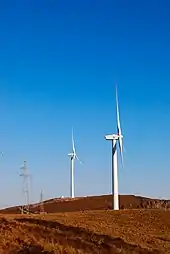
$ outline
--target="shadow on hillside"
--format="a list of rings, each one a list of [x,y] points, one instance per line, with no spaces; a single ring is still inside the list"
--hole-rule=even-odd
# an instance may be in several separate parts
[[[163,237],[158,237],[156,238],[162,241],[169,242],[170,242],[170,238],[167,236],[161,236]]]
[[[16,250],[16,253],[25,254],[38,254],[42,253],[47,254],[52,254],[53,252],[44,251],[42,247],[38,245],[25,245],[27,244],[23,245],[20,249],[21,250]],[[14,250],[13,253],[14,254]]]
[[[42,231],[40,227],[38,229],[38,226],[42,226],[47,228],[48,229],[53,229],[55,232],[56,241],[60,244],[68,245],[71,246],[76,249],[80,249],[85,250],[91,253],[118,253],[117,251],[120,250],[119,252],[120,254],[123,249],[127,253],[136,253],[147,254],[152,253],[158,254],[159,252],[155,250],[156,251],[149,251],[140,247],[140,246],[135,245],[126,243],[123,239],[119,238],[113,238],[107,235],[101,234],[97,234],[83,228],[70,226],[65,225],[58,222],[53,221],[49,221],[41,219],[31,218],[16,218],[16,221],[24,223],[28,223],[32,224],[37,225],[36,231],[37,233],[37,230],[42,233]]]

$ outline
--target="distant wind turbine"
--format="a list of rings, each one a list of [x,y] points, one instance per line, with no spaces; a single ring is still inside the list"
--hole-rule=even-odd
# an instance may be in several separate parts
[[[70,180],[70,197],[73,198],[74,198],[74,165],[75,159],[77,159],[81,165],[82,162],[79,159],[76,153],[74,140],[73,133],[73,128],[72,130],[72,153],[70,153],[68,154],[70,158],[71,175]]]
[[[124,168],[123,155],[123,138],[121,130],[120,122],[120,118],[118,102],[118,98],[117,87],[116,88],[116,106],[117,124],[117,134],[106,135],[105,138],[107,140],[111,140],[112,142],[112,193],[113,197],[112,202],[112,209],[117,210],[119,210],[119,201],[118,184],[118,175],[117,156],[117,142],[118,142],[121,158],[122,165]]]

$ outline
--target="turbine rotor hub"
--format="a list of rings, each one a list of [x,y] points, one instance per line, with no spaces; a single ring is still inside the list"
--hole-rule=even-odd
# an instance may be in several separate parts
[[[107,140],[118,140],[119,138],[123,138],[123,136],[118,134],[108,134],[110,135],[106,135],[105,138]]]

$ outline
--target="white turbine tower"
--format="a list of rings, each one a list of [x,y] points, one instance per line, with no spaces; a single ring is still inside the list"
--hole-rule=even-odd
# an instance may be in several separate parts
[[[70,156],[71,170],[70,185],[70,197],[73,198],[74,198],[74,164],[76,158],[80,163],[82,163],[79,159],[76,153],[73,134],[73,128],[72,130],[72,153],[67,154]]]
[[[106,135],[105,138],[107,140],[111,140],[112,142],[112,193],[113,197],[112,204],[112,208],[115,210],[119,210],[119,201],[118,184],[118,175],[117,156],[117,141],[119,145],[120,154],[121,156],[122,166],[124,165],[123,160],[123,138],[120,125],[120,119],[118,102],[117,86],[116,88],[116,105],[117,123],[117,134]]]

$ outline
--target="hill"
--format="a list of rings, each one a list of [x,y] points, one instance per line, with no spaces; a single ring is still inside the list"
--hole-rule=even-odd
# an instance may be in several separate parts
[[[74,212],[78,211],[87,210],[106,210],[111,208],[112,206],[112,196],[110,195],[105,195],[101,196],[98,196],[84,197],[72,199],[66,198],[59,198],[47,200],[43,202],[44,211],[48,213]],[[170,201],[166,200],[164,200],[152,199],[138,196],[130,195],[120,195],[119,198],[120,204],[120,208],[123,209],[156,208],[169,208],[170,206]],[[0,210],[0,213],[7,214],[16,214],[20,213],[19,207],[11,207],[4,209]],[[33,212],[36,212],[40,210],[40,204],[35,204],[30,206],[30,210]]]
[[[18,253],[33,253],[37,254],[42,253],[50,253],[91,254],[119,253],[122,254],[139,254],[170,253],[170,211],[156,210],[139,210],[103,211],[92,211],[69,213],[62,213],[42,215],[21,215],[0,215],[0,253],[9,253],[13,254]]]

